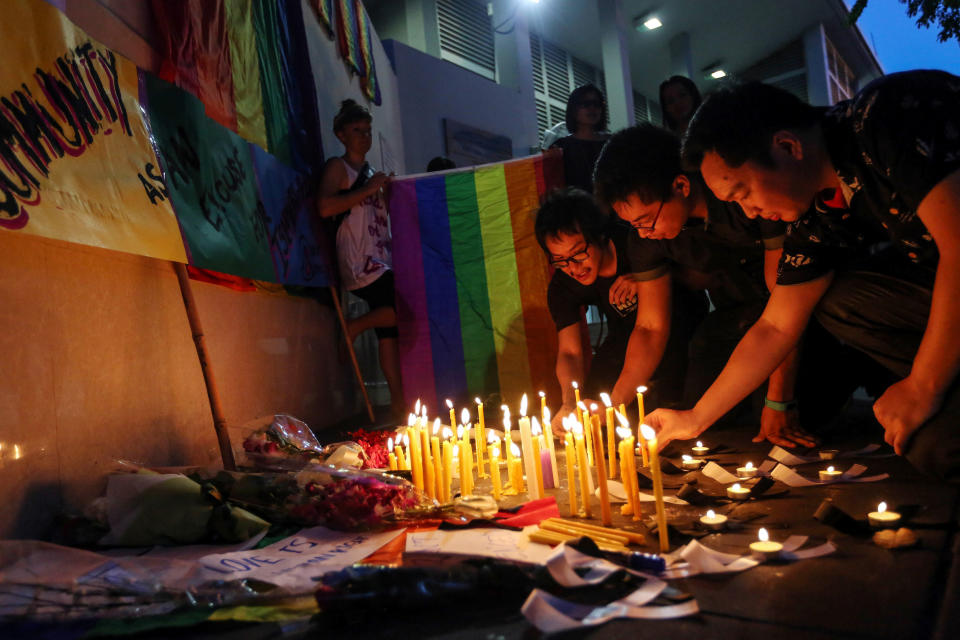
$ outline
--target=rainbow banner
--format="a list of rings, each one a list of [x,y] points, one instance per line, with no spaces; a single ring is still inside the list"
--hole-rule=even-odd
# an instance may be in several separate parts
[[[504,399],[515,403],[521,394],[544,390],[556,397],[556,333],[547,307],[548,263],[534,236],[534,214],[545,191],[562,184],[562,157],[538,156],[462,170],[396,179],[391,185],[390,205],[400,350],[404,389],[407,402],[419,397],[438,410],[446,397],[463,401],[498,391]]]

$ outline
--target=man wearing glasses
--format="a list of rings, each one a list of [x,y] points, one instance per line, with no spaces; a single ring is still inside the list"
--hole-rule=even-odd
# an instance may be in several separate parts
[[[669,393],[651,399],[661,406],[670,405],[670,392],[679,391],[683,381],[687,343],[690,333],[681,327],[671,333],[662,320],[671,316],[669,311],[663,312],[653,304],[643,304],[644,313],[638,316],[638,296],[670,306],[671,294],[659,292],[659,287],[670,286],[666,280],[637,283],[631,277],[627,250],[629,227],[602,211],[590,195],[579,189],[570,188],[551,193],[537,213],[535,228],[537,239],[555,270],[548,288],[548,305],[558,331],[557,375],[563,394],[563,408],[555,414],[555,423],[575,409],[572,382],[579,381],[586,397],[596,397],[597,392],[608,391],[615,404],[630,404],[640,383],[654,386],[654,381],[663,380],[658,386]],[[579,327],[582,309],[595,304],[607,322],[608,334],[596,351],[588,369]],[[696,299],[688,294],[673,302],[675,306],[685,306],[675,316],[683,319],[696,313]],[[648,349],[659,355],[649,370],[633,365],[647,362],[638,355]],[[707,305],[701,295],[699,320]]]
[[[786,227],[782,222],[747,218],[738,205],[717,200],[698,174],[682,171],[679,139],[670,132],[646,123],[617,132],[609,141],[598,160],[595,171],[595,191],[598,198],[634,228],[629,245],[632,276],[641,283],[665,283],[648,287],[653,295],[669,296],[671,276],[692,289],[706,289],[714,308],[697,329],[690,346],[690,361],[684,394],[688,402],[699,397],[717,375],[739,340],[759,317],[774,285]],[[785,446],[813,446],[817,441],[801,428],[794,395],[795,357],[792,353],[769,379],[761,417],[761,428],[754,441],[766,440]],[[671,326],[669,299],[659,300],[652,296],[642,298],[641,307],[650,306],[659,317],[656,324]],[[638,354],[642,362],[633,366],[646,373],[658,363],[658,352],[651,350]]]

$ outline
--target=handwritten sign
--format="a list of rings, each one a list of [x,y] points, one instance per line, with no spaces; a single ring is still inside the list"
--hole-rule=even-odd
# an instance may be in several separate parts
[[[494,528],[479,528],[459,531],[431,531],[411,533],[407,534],[406,553],[437,553],[488,557],[496,559],[536,564],[543,564],[552,552],[551,547],[530,541],[526,533]]]
[[[316,586],[315,578],[329,572],[342,569],[366,557],[400,534],[403,530],[374,533],[348,533],[333,531],[320,526],[302,531],[296,535],[277,542],[261,549],[220,554],[212,554],[199,559],[204,572],[211,579],[228,580],[253,578],[298,592],[308,591]]]

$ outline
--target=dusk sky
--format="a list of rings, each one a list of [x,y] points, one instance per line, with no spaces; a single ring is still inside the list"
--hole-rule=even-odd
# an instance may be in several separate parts
[[[874,49],[885,72],[890,73],[911,69],[924,68],[942,69],[960,76],[960,43],[955,38],[943,44],[937,40],[939,28],[936,24],[929,28],[917,27],[915,18],[908,17],[906,5],[896,0],[870,0],[866,8],[857,23],[866,40]],[[851,0],[845,0],[848,8],[855,3]]]

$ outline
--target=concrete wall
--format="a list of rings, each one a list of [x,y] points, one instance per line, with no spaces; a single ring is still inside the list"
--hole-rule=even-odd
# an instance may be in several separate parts
[[[386,40],[382,43],[394,64],[398,85],[399,101],[405,145],[403,150],[408,174],[423,172],[432,157],[444,154],[443,119],[449,118],[491,133],[510,137],[515,157],[530,155],[530,148],[537,145],[537,128],[526,126],[524,122],[535,122],[535,106],[532,100],[524,100],[519,90],[500,85],[452,63],[429,55],[394,40]]]
[[[205,387],[172,266],[163,261],[4,231],[0,233],[0,408],[0,537],[43,537],[49,533],[57,512],[75,512],[103,490],[104,475],[118,458],[158,465],[210,463],[219,459]],[[357,390],[348,367],[338,355],[338,330],[333,310],[312,300],[262,292],[240,293],[210,284],[192,283],[227,423],[233,427],[280,410],[299,416],[318,430],[360,410]],[[151,20],[148,0],[59,0],[52,2],[92,36],[147,69],[157,69],[158,56],[150,44]],[[327,156],[343,152],[329,128],[342,97],[361,98],[356,77],[349,76],[331,41],[321,31],[303,0],[324,134],[324,151]],[[379,42],[375,42],[375,57],[385,105],[374,109],[375,125],[402,163],[396,80]],[[380,139],[376,137],[372,153],[380,164]]]

